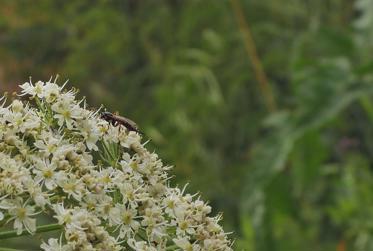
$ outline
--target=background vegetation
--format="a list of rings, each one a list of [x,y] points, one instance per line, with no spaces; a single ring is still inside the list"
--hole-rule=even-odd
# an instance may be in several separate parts
[[[39,1],[1,0],[0,9],[0,91],[13,91],[30,76],[37,81],[59,73],[61,83],[70,78],[70,85],[79,87],[93,108],[104,104],[111,111],[116,111],[136,121],[145,133],[145,139],[151,139],[149,146],[157,151],[166,163],[175,165],[175,184],[189,183],[189,191],[201,191],[204,198],[210,201],[216,211],[224,211],[225,230],[233,232],[236,250],[280,251],[304,250],[317,251],[373,250],[373,104],[371,100],[373,89],[373,1],[369,0],[204,0],[163,0],[123,0]]]

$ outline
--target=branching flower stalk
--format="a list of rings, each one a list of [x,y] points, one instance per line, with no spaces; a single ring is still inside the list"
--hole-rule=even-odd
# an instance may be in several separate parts
[[[231,243],[219,223],[221,216],[210,217],[211,207],[195,195],[185,194],[184,189],[168,186],[170,166],[165,166],[155,153],[149,152],[141,141],[140,135],[121,126],[115,126],[100,118],[99,112],[88,110],[85,100],[76,100],[76,90],[65,90],[53,81],[35,83],[27,82],[21,86],[20,99],[16,99],[8,105],[4,97],[0,109],[0,227],[13,226],[14,230],[0,232],[0,240],[22,235],[61,230],[61,239],[51,238],[41,243],[41,249],[46,251],[139,250],[189,250],[193,251],[206,250],[231,250]],[[55,219],[54,224],[43,226],[38,224],[36,218],[43,215]],[[29,102],[20,101],[29,98]]]

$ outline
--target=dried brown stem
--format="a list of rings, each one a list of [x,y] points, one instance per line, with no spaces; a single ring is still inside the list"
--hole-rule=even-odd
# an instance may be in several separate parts
[[[242,35],[244,44],[249,58],[253,66],[253,67],[257,81],[258,81],[260,90],[265,102],[266,108],[272,112],[276,110],[276,105],[272,89],[268,81],[267,77],[265,73],[256,48],[255,42],[253,38],[247,21],[243,13],[241,5],[239,0],[231,0],[231,2],[235,17],[239,26],[240,31]]]

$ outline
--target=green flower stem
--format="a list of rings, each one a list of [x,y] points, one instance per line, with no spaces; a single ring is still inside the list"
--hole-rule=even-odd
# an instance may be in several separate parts
[[[21,251],[23,250],[9,248],[1,248],[0,246],[0,251]]]
[[[36,97],[34,98],[35,102],[40,110],[42,110],[43,114],[44,112],[44,107],[40,101],[38,97]]]
[[[10,231],[6,231],[0,232],[0,239],[7,239],[21,236],[30,235],[31,235],[30,233],[25,230],[19,235],[17,235],[17,231],[16,230],[12,230]],[[35,232],[36,233],[40,233],[53,231],[62,229],[62,226],[58,224],[48,224],[50,225],[46,225],[38,226]],[[1,251],[1,248],[0,250]]]

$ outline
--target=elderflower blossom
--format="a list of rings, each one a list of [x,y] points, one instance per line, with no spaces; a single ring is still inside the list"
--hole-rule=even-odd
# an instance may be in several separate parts
[[[221,216],[210,216],[211,207],[194,195],[186,194],[183,190],[168,185],[170,166],[165,166],[155,153],[149,152],[141,141],[141,135],[120,125],[116,126],[101,118],[99,112],[86,109],[85,100],[76,100],[76,90],[67,91],[50,80],[46,82],[39,81],[35,84],[28,82],[20,86],[22,90],[20,96],[30,98],[30,103],[17,99],[7,106],[5,101],[0,107],[0,227],[11,223],[19,235],[24,231],[34,234],[37,230],[39,216],[48,216],[61,226],[61,239],[52,238],[43,242],[40,249],[48,251],[96,250],[100,251],[113,250],[183,250],[200,251],[205,250],[230,251],[232,244],[219,224]]]

